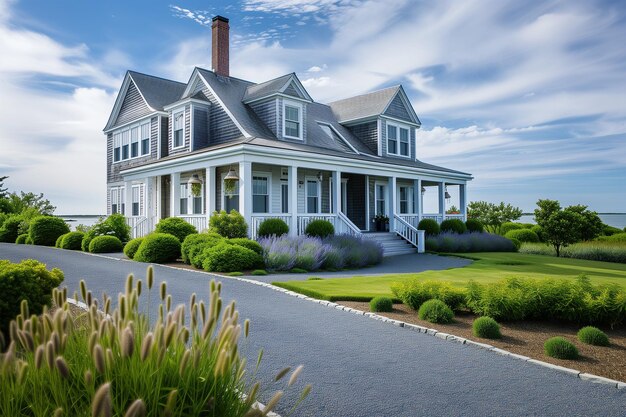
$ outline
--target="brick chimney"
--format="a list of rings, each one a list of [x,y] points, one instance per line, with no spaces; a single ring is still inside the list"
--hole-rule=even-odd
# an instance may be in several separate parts
[[[229,19],[218,15],[212,18],[212,67],[214,72],[218,75],[225,76],[229,76]]]

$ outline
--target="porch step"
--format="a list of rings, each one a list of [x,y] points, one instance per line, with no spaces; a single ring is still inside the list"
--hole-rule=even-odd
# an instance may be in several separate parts
[[[364,237],[370,239],[377,241],[383,248],[383,256],[387,257],[407,254],[416,253],[417,249],[393,232],[378,232],[376,233],[367,233],[363,234]]]

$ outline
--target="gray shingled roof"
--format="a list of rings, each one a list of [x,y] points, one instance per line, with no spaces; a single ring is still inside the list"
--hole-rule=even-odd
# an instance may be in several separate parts
[[[342,122],[381,115],[398,92],[401,86],[395,86],[387,88],[369,93],[328,103],[338,121]]]
[[[242,99],[244,102],[248,102],[274,94],[279,92],[282,87],[286,84],[293,74],[291,73],[262,83],[249,85]]]
[[[162,111],[163,107],[174,102],[178,101],[185,90],[186,84],[140,73],[133,71],[128,71],[135,84],[147,102],[149,106],[158,111]]]

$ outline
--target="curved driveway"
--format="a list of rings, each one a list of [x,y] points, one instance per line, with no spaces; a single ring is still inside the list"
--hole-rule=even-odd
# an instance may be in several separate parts
[[[252,323],[250,337],[242,347],[254,364],[259,348],[265,350],[260,377],[264,381],[284,366],[304,364],[298,387],[310,382],[314,387],[311,395],[294,415],[303,416],[333,416],[342,417],[387,416],[624,416],[626,412],[626,391],[581,380],[569,375],[523,362],[470,346],[454,343],[353,314],[326,307],[259,286],[223,277],[223,297],[225,301],[236,299],[242,317],[250,318]],[[113,295],[122,289],[127,274],[131,272],[140,277],[144,276],[146,265],[130,261],[112,260],[81,253],[41,247],[0,243],[0,258],[15,261],[32,257],[65,272],[65,285],[72,291],[83,277],[95,295],[104,291]],[[155,266],[156,282],[166,280],[175,304],[187,302],[192,291],[206,299],[209,274]],[[266,401],[274,390],[283,387],[264,384],[266,391],[261,399]],[[279,412],[286,414],[287,410],[279,408]]]

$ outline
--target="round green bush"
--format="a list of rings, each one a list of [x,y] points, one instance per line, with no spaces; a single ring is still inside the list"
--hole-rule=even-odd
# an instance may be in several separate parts
[[[214,246],[206,248],[203,253],[204,259],[202,265],[204,270],[211,272],[230,272],[254,269],[263,265],[263,258],[257,253],[250,249],[237,245],[232,245],[225,242],[222,242]]]
[[[519,251],[521,247],[522,243],[517,239],[515,238],[509,238],[509,239],[514,245],[517,251]]]
[[[611,236],[618,233],[622,233],[622,230],[618,228],[612,226],[606,225],[604,225],[602,230],[602,234],[605,236]]]
[[[418,311],[418,315],[419,319],[428,321],[434,323],[446,324],[451,322],[454,318],[454,314],[451,308],[446,305],[443,301],[435,299],[431,299],[423,303],[420,307]]]
[[[516,239],[521,242],[526,243],[539,243],[539,238],[536,233],[529,229],[515,229],[517,230],[512,230],[506,233],[505,237],[509,239]]]
[[[484,232],[484,228],[483,224],[479,221],[475,219],[468,219],[465,223],[468,232],[480,232],[480,233]]]
[[[50,216],[40,216],[31,221],[29,229],[29,235],[35,245],[50,246],[54,246],[58,237],[70,231],[69,227],[64,220],[58,217]]]
[[[268,272],[266,270],[262,269],[256,269],[251,272],[251,275],[260,276],[264,276],[268,275]]]
[[[28,234],[22,234],[18,236],[15,241],[16,244],[25,244],[26,242],[27,237],[28,239]]]
[[[57,238],[54,246],[55,248],[59,248],[61,247],[61,243],[63,239],[66,234],[62,234],[64,235],[61,235]]]
[[[163,233],[153,233],[146,236],[139,246],[135,254],[133,259],[140,262],[163,263],[176,260],[181,255],[181,243],[175,236]]]
[[[223,210],[222,211],[213,213],[209,220],[209,230],[227,238],[243,238],[247,237],[247,231],[248,227],[243,216],[235,210],[233,210],[229,213]]]
[[[263,251],[263,249],[261,245],[256,241],[250,239],[244,238],[233,238],[235,239],[230,239],[226,242],[234,245],[238,245],[249,249],[252,250],[260,255],[262,255]]]
[[[387,297],[380,296],[373,298],[370,302],[370,311],[375,312],[391,312],[393,309],[393,300]]]
[[[307,226],[305,231],[306,235],[313,237],[317,237],[324,238],[334,235],[335,231],[332,223],[326,220],[318,219],[319,220],[314,220],[310,222]]]
[[[510,231],[513,230],[517,230],[522,229],[524,228],[522,224],[513,222],[506,222],[501,225],[500,232],[500,234],[504,236],[505,235]]]
[[[440,227],[438,223],[433,219],[423,219],[419,222],[418,226],[418,230],[424,230],[426,235],[428,236],[432,236],[437,235],[440,233]]]
[[[574,344],[567,340],[562,337],[557,336],[549,339],[544,343],[544,351],[547,356],[553,357],[559,359],[577,359],[579,355],[578,351]]]
[[[22,216],[16,215],[12,215],[6,218],[0,230],[0,241],[3,242],[11,243],[15,242],[17,238],[20,234],[20,226],[23,220]]]
[[[604,332],[597,328],[592,326],[587,326],[580,329],[577,334],[578,339],[582,342],[588,344],[598,346],[609,346],[610,342],[608,336]]]
[[[131,228],[126,222],[126,218],[121,214],[114,214],[104,218],[100,218],[98,222],[86,233],[81,244],[81,249],[86,252],[89,250],[89,245],[92,239],[97,236],[111,235],[117,237],[122,242],[128,242],[130,239],[130,234]]]
[[[465,224],[462,220],[458,219],[448,219],[441,222],[440,228],[441,232],[453,232],[458,234],[462,234],[466,232],[467,228]]]
[[[492,318],[487,316],[483,316],[476,319],[473,323],[473,332],[474,336],[482,338],[491,339],[501,339],[500,325]]]
[[[186,237],[181,246],[181,253],[183,262],[190,264],[198,268],[202,267],[202,259],[198,259],[198,255],[200,255],[206,247],[214,245],[224,240],[222,236],[213,232],[208,233],[192,234]]]
[[[97,236],[93,239],[92,239],[89,245],[89,253],[108,253],[121,252],[123,247],[122,243],[117,237],[113,236]]]
[[[287,234],[289,231],[289,227],[286,222],[281,219],[275,218],[268,218],[261,222],[258,228],[257,233],[258,237],[267,237],[274,236],[278,237]]]
[[[84,233],[79,231],[73,231],[75,232],[70,232],[64,235],[60,244],[61,249],[74,250],[81,250],[82,241],[84,237]]]
[[[131,240],[124,246],[123,251],[126,256],[130,259],[133,259],[138,249],[142,242],[143,242],[144,238],[140,237],[141,238],[136,238]]]
[[[178,238],[180,242],[183,242],[188,235],[194,234],[198,233],[197,229],[192,225],[187,222],[181,218],[175,217],[170,217],[165,219],[160,220],[155,229],[155,233],[165,233],[170,234]]]
[[[537,225],[534,225],[530,230],[534,232],[537,236],[540,242],[542,242],[544,241],[542,233],[542,229],[541,226]]]

